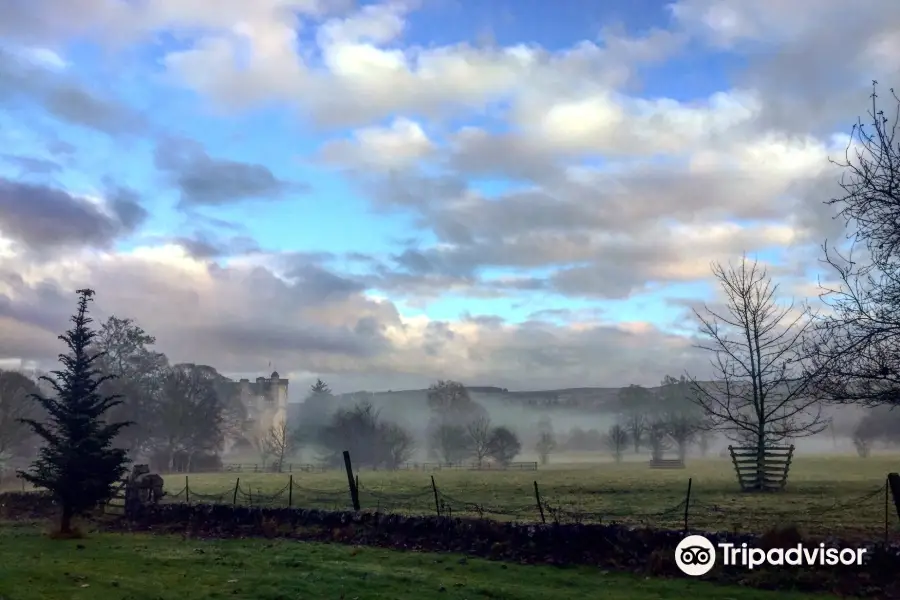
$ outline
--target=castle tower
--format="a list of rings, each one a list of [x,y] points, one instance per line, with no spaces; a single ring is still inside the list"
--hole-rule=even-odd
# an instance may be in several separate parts
[[[273,371],[266,383],[267,387],[266,401],[270,408],[271,419],[269,420],[270,426],[279,426],[287,421],[288,388],[289,380],[281,378],[277,371]]]
[[[273,426],[277,426],[287,421],[288,388],[289,380],[282,377],[275,371],[268,377],[258,377],[252,382],[248,379],[241,379],[238,383],[241,401],[247,411],[247,415],[252,424],[253,435],[261,439],[266,435]]]

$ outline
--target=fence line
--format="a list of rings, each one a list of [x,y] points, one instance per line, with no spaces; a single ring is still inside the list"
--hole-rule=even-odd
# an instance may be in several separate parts
[[[348,463],[348,483],[336,489],[321,489],[298,484],[289,472],[285,484],[274,491],[254,487],[237,476],[234,485],[216,491],[191,489],[189,476],[185,475],[183,488],[176,492],[168,491],[162,501],[188,503],[342,510],[352,510],[355,503],[359,510],[387,513],[416,514],[434,514],[451,517],[473,517],[524,522],[559,523],[619,523],[661,528],[703,531],[729,531],[735,533],[759,533],[775,524],[815,528],[821,532],[823,516],[852,511],[854,515],[841,523],[841,532],[871,533],[876,525],[885,541],[895,536],[900,541],[897,519],[900,515],[900,477],[892,473],[881,486],[852,499],[836,502],[830,506],[810,506],[799,512],[779,511],[768,508],[750,512],[745,507],[725,506],[704,499],[702,490],[693,489],[689,478],[686,494],[682,500],[667,506],[656,506],[643,512],[618,509],[586,510],[555,497],[552,489],[549,494],[542,493],[537,481],[533,481],[534,493],[523,494],[519,502],[501,506],[496,500],[486,502],[464,497],[465,491],[456,489],[452,495],[444,492],[433,474],[418,487],[399,492],[367,486],[364,471],[362,482],[358,473],[354,476]],[[874,510],[864,524],[851,522],[866,514],[866,510],[883,506],[883,518],[873,519]],[[623,491],[591,489],[591,494],[599,497],[620,495]],[[561,488],[558,493],[571,497],[573,489]],[[891,507],[893,494],[897,509]],[[114,500],[123,500],[121,491]],[[22,479],[22,492],[27,490]],[[769,499],[779,496],[765,494]],[[107,506],[117,506],[112,500]],[[892,487],[892,477],[897,480]]]
[[[219,469],[211,469],[205,466],[202,470],[192,471],[177,471],[160,473],[166,475],[185,473],[228,472],[243,473],[322,473],[338,469],[331,469],[323,465],[307,463],[281,463],[274,462],[269,464],[259,463],[223,463]],[[505,464],[485,461],[481,463],[473,462],[453,462],[449,463],[433,462],[407,462],[397,466],[396,470],[412,470],[431,471],[454,470],[491,471],[537,471],[539,463],[534,461],[520,462],[513,462]]]
[[[867,538],[873,538],[876,527],[886,543],[893,537],[900,537],[895,511],[889,510],[890,496],[888,483],[856,497],[829,505],[805,508],[802,514],[769,510],[750,512],[742,508],[728,507],[703,500],[703,492],[689,482],[685,497],[677,503],[635,511],[619,509],[582,510],[554,499],[552,493],[545,495],[534,481],[534,494],[523,495],[521,502],[505,504],[462,497],[464,492],[444,493],[433,476],[419,487],[396,492],[371,487],[357,477],[355,481],[361,510],[386,513],[467,517],[540,523],[617,523],[689,531],[729,531],[733,533],[760,533],[774,525],[793,524],[801,527],[821,525],[823,517],[839,513],[860,512],[860,508],[884,506],[884,521],[854,528],[850,522],[846,531],[867,532]],[[234,485],[215,491],[206,490],[199,492],[191,488],[189,478],[185,476],[185,486],[176,492],[168,492],[163,500],[168,503],[215,504],[272,508],[276,507],[339,510],[352,510],[351,496],[346,487],[323,489],[298,484],[291,473],[284,485],[273,492],[255,488],[236,478]]]

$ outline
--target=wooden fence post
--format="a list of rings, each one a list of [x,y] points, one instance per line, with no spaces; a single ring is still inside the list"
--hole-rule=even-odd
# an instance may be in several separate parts
[[[538,484],[536,480],[533,483],[535,498],[536,502],[540,515],[542,524],[546,524],[546,521],[541,499],[540,496]]]
[[[185,474],[185,485],[186,503],[190,505],[190,499],[189,480],[189,476]]]
[[[436,486],[435,480],[433,474],[431,477],[431,482],[433,493],[435,505],[436,513],[437,517],[441,515],[439,499],[438,492]]]
[[[292,506],[292,498],[293,482],[293,478],[292,473],[289,477],[288,498],[288,507],[291,508]]]
[[[896,473],[888,473],[888,482],[898,516],[900,519],[900,474]]]
[[[684,534],[687,535],[689,528],[689,508],[691,496],[692,482],[692,478],[689,478],[686,497],[685,501],[684,520]]]
[[[890,483],[889,478],[886,478],[884,501],[884,539],[885,547],[888,543],[889,539],[889,505],[890,487]]]
[[[233,506],[236,506],[238,492],[239,490],[239,484],[240,480],[239,476],[236,480],[236,482],[233,494]]]
[[[343,457],[348,480],[348,484],[354,511],[359,511],[360,509],[358,490],[353,474],[351,460],[349,452],[345,450],[343,453]]]

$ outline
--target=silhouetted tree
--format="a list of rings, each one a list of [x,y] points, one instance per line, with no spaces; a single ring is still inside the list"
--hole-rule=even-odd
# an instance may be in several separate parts
[[[652,412],[653,394],[644,387],[632,384],[620,390],[619,395],[620,410],[623,416],[622,423],[629,435],[635,453],[639,453],[642,442],[647,429],[649,416]]]
[[[693,399],[711,425],[732,439],[749,443],[757,450],[758,472],[758,487],[762,487],[765,468],[765,448],[770,444],[819,433],[828,426],[817,400],[810,392],[810,379],[805,377],[800,365],[799,353],[813,323],[807,311],[794,311],[794,305],[779,306],[776,297],[778,287],[756,261],[750,262],[744,256],[738,266],[713,265],[713,272],[725,296],[726,309],[717,311],[705,306],[703,313],[695,310],[705,340],[698,347],[711,353],[715,372],[712,383],[692,380]]]
[[[481,416],[469,421],[466,425],[466,431],[469,442],[469,447],[474,458],[480,467],[485,459],[490,453],[489,444],[492,428],[491,420],[485,416]]]
[[[408,430],[396,423],[383,423],[379,427],[377,439],[382,456],[382,462],[387,469],[396,469],[410,460],[415,451],[416,446],[414,437]]]
[[[318,378],[310,389],[309,393],[299,407],[296,427],[304,439],[313,439],[319,430],[330,422],[330,418],[333,413],[334,398],[328,384]]]
[[[606,435],[605,444],[612,454],[616,462],[621,462],[623,453],[629,442],[629,435],[627,430],[620,425],[616,424],[610,427]]]
[[[374,468],[384,467],[392,469],[407,461],[414,450],[414,437],[400,425],[383,421],[378,410],[369,401],[363,401],[349,409],[339,409],[333,415],[328,425],[319,432],[318,444],[326,453],[322,461],[332,466],[342,465],[342,451],[348,450],[356,465]]]
[[[300,437],[298,432],[290,428],[286,420],[280,420],[272,425],[268,431],[265,439],[266,461],[270,456],[274,461],[273,469],[279,473],[283,470],[285,460],[295,455],[299,447]]]
[[[859,452],[860,447],[871,449],[876,442],[880,442],[886,445],[893,446],[900,444],[900,411],[892,410],[893,406],[879,405],[869,410],[856,424],[851,436]]]
[[[331,391],[329,385],[319,378],[317,378],[316,382],[311,386],[310,390],[312,394],[319,394],[328,396],[331,395]]]
[[[465,425],[478,418],[487,416],[485,409],[479,404],[472,400],[466,387],[461,383],[455,381],[441,380],[430,386],[427,393],[427,402],[433,417],[432,423],[435,427],[439,424],[446,424]]]
[[[537,426],[538,432],[538,438],[535,446],[535,450],[538,454],[540,463],[544,465],[548,464],[550,455],[556,447],[556,440],[551,420],[545,416],[540,419]]]
[[[148,449],[152,431],[154,427],[153,416],[159,398],[163,379],[169,362],[165,355],[152,349],[157,340],[145,331],[131,319],[112,316],[100,328],[92,344],[92,351],[102,353],[96,365],[102,374],[114,376],[105,381],[100,392],[107,395],[116,395],[123,401],[110,412],[110,419],[131,421],[133,425],[122,430],[114,443],[118,447],[124,448],[132,457]]]
[[[669,433],[669,423],[661,419],[656,419],[650,423],[647,429],[647,442],[651,452],[651,459],[655,461],[661,460],[666,452],[671,448],[671,437]]]
[[[431,446],[432,454],[438,458],[443,464],[450,464],[460,462],[470,456],[470,442],[465,427],[461,425],[444,424],[439,426],[431,432]]]
[[[19,474],[36,487],[48,489],[61,507],[59,530],[63,535],[72,533],[72,519],[112,496],[114,485],[121,480],[127,470],[124,450],[112,447],[112,442],[123,428],[129,426],[128,422],[108,423],[104,419],[108,411],[121,403],[116,397],[99,395],[98,389],[108,377],[101,376],[96,364],[102,355],[88,351],[97,333],[90,328],[88,305],[94,295],[94,290],[82,289],[77,291],[79,297],[77,313],[71,318],[74,327],[59,337],[69,349],[69,353],[59,355],[59,361],[64,368],[42,379],[55,390],[56,398],[37,394],[32,396],[46,411],[48,418],[44,423],[31,419],[23,420],[45,443],[30,470]]]
[[[168,470],[174,470],[176,455],[182,452],[187,458],[187,471],[191,468],[190,463],[196,453],[216,453],[223,443],[222,420],[223,408],[216,389],[216,370],[201,365],[179,364],[169,368],[164,375],[160,398],[156,404],[153,416],[154,425],[153,442],[156,448],[163,453],[168,461]]]
[[[815,335],[805,348],[807,376],[814,379],[816,396],[832,402],[868,405],[900,405],[900,144],[897,135],[900,101],[891,89],[893,108],[887,116],[879,107],[874,81],[869,124],[859,122],[854,126],[843,162],[833,161],[845,171],[841,181],[843,196],[826,201],[845,221],[850,242],[846,249],[824,243],[825,261],[837,279],[836,284],[820,284],[822,301],[830,308],[815,323]]]
[[[696,416],[682,412],[675,412],[665,415],[662,419],[667,433],[674,443],[677,449],[678,455],[681,460],[685,459],[690,445],[697,439],[700,426],[700,421]]]
[[[510,429],[503,426],[492,428],[487,444],[488,455],[501,465],[508,466],[521,451],[521,444],[517,435]]]

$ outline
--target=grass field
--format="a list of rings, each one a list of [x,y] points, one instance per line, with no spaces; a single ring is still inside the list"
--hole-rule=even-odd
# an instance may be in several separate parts
[[[554,509],[562,509],[561,520],[641,522],[653,526],[681,527],[685,508],[677,506],[685,500],[689,478],[693,479],[688,523],[697,530],[762,531],[775,524],[794,523],[810,533],[881,537],[885,530],[885,474],[900,469],[900,456],[877,455],[866,459],[847,456],[796,457],[785,492],[773,494],[743,494],[738,491],[730,461],[723,460],[689,460],[686,470],[650,470],[644,463],[555,465],[536,471],[484,471],[444,470],[431,473],[419,471],[363,471],[359,473],[361,508],[432,515],[436,512],[431,480],[433,474],[445,514],[540,521],[533,486],[537,480],[547,520],[552,522]],[[317,473],[271,474],[239,473],[191,474],[188,481],[192,501],[233,503],[236,478],[241,478],[236,501],[241,504],[294,506],[310,508],[347,509],[351,506],[344,471]],[[185,476],[167,475],[167,491],[184,501]],[[891,506],[887,519],[892,537],[900,535],[896,513]],[[289,477],[293,480],[293,490],[288,494]]]
[[[785,492],[773,494],[742,494],[738,490],[729,460],[691,460],[685,470],[650,470],[645,463],[561,463],[534,471],[363,471],[359,473],[361,507],[365,509],[418,514],[436,514],[431,478],[433,474],[444,514],[459,516],[482,516],[503,520],[540,521],[533,485],[537,480],[548,523],[556,516],[563,521],[644,523],[649,526],[682,527],[688,479],[693,479],[688,521],[691,529],[750,532],[762,532],[774,525],[792,523],[809,533],[881,540],[885,534],[885,521],[892,539],[900,539],[900,525],[893,505],[885,514],[885,474],[900,470],[900,455],[877,455],[864,459],[853,456],[796,457]],[[260,473],[218,473],[164,476],[170,501],[184,501],[186,480],[190,491],[190,501],[280,506],[345,510],[351,507],[344,471],[317,473],[270,474]],[[234,493],[237,477],[240,481],[238,493]]]
[[[512,600],[579,600],[589,597],[628,600],[672,599],[690,597],[696,600],[802,599],[822,596],[767,592],[689,580],[667,580],[601,572],[596,569],[509,565],[451,555],[397,552],[378,549],[278,540],[186,540],[176,536],[94,533],[84,540],[50,540],[34,524],[0,524],[0,598],[15,600],[201,600],[226,598],[264,600],[388,599],[393,600],[475,600],[481,598]]]

